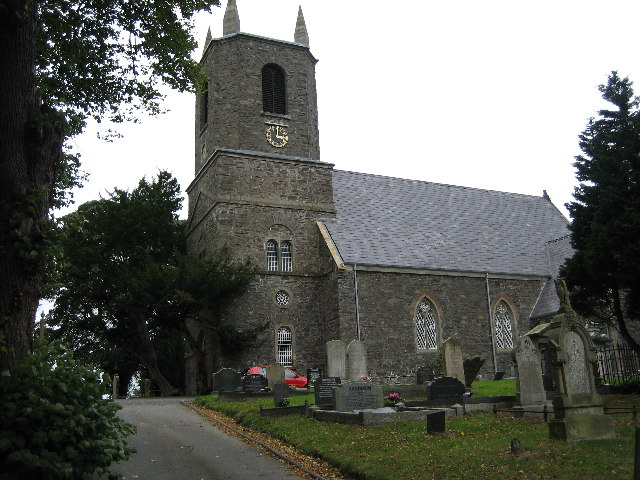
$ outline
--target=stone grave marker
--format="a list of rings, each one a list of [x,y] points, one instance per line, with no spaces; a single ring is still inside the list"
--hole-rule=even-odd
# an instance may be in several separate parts
[[[493,380],[496,381],[498,381],[503,379],[505,375],[505,372],[503,371],[496,371]]]
[[[336,386],[341,384],[341,380],[340,377],[321,377],[316,380],[314,387],[315,399],[315,405],[321,408],[334,408],[334,402],[333,391]]]
[[[482,367],[486,361],[485,359],[477,355],[470,358],[464,359],[463,363],[463,367],[465,378],[464,382],[466,387],[470,387],[478,375]]]
[[[427,383],[428,381],[432,381],[434,378],[434,374],[433,369],[427,366],[419,366],[416,371],[416,384],[422,385]]]
[[[290,393],[289,386],[285,382],[281,383],[277,383],[273,385],[274,401],[274,406],[279,407],[283,406],[282,402],[285,398],[289,399]]]
[[[346,359],[348,376],[349,380],[355,381],[359,380],[363,377],[368,375],[366,348],[364,344],[361,340],[353,340],[348,345],[346,349]]]
[[[213,386],[212,388],[213,392],[233,392],[242,386],[240,372],[230,368],[223,368],[213,374]]]
[[[308,385],[313,385],[316,380],[322,376],[322,373],[320,368],[308,368],[306,374],[308,382]]]
[[[434,412],[427,414],[427,434],[444,433],[445,429],[445,411],[442,410]]]
[[[516,400],[518,405],[523,406],[544,405],[546,400],[546,395],[543,382],[540,354],[537,346],[529,336],[525,335],[521,338],[515,351],[516,369]]]
[[[462,348],[460,342],[454,338],[449,338],[442,343],[445,374],[448,377],[453,377],[463,382],[465,381],[462,353]]]
[[[268,382],[267,378],[261,375],[257,374],[251,374],[245,376],[242,380],[242,388],[245,393],[255,393],[263,391],[268,387]]]
[[[340,340],[333,340],[326,343],[325,347],[326,351],[327,369],[327,377],[335,377],[346,378],[346,349],[343,342]]]
[[[283,365],[277,363],[267,365],[266,370],[266,377],[268,381],[269,388],[273,390],[273,386],[277,383],[285,383],[285,373]]]
[[[457,403],[462,403],[462,397],[465,392],[465,386],[461,381],[453,377],[441,377],[427,384],[426,390],[428,399],[432,401],[435,400],[440,400],[447,401],[444,403],[450,403],[456,399]]]
[[[378,385],[368,382],[352,382],[347,384],[338,386],[334,388],[335,408],[338,411],[342,411],[346,412],[358,410],[382,408],[384,405],[384,399],[382,387]]]

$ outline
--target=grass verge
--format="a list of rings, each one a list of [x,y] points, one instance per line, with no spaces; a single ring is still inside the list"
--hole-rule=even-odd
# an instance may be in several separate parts
[[[446,433],[438,435],[426,435],[426,424],[419,422],[408,422],[364,428],[357,426],[335,424],[297,417],[270,418],[259,416],[259,406],[273,407],[273,399],[242,402],[220,402],[215,394],[197,398],[196,404],[223,412],[249,428],[267,433],[294,446],[305,453],[314,455],[327,461],[356,478],[371,480],[387,480],[432,479],[444,480],[487,479],[594,479],[629,479],[633,472],[633,446],[634,426],[630,415],[615,415],[614,420],[618,437],[612,440],[590,441],[571,444],[548,440],[548,426],[540,419],[526,419],[488,413],[479,413],[447,420]],[[607,399],[611,406],[640,404],[640,396],[613,396]],[[516,437],[520,439],[523,451],[518,455],[510,455],[509,442]],[[291,397],[292,405],[303,404],[305,400],[313,402],[313,395]]]

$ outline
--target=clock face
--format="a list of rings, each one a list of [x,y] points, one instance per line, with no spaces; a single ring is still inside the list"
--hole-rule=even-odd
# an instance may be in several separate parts
[[[285,146],[288,141],[288,134],[285,128],[281,126],[276,125],[272,125],[267,128],[266,133],[266,139],[272,146],[280,148]]]

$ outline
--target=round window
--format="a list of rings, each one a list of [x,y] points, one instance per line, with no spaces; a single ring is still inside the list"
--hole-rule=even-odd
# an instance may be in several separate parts
[[[281,290],[276,293],[275,300],[277,304],[281,306],[285,306],[288,305],[290,299],[289,295],[286,291],[282,290]]]

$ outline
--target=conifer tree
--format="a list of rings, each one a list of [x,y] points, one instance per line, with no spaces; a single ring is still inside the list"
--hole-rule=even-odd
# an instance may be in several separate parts
[[[575,255],[565,263],[563,272],[570,289],[574,306],[580,313],[610,324],[618,328],[623,338],[638,352],[640,347],[629,331],[629,321],[638,319],[640,308],[640,123],[639,100],[634,94],[631,80],[621,77],[615,71],[609,76],[607,84],[598,86],[602,96],[614,108],[599,110],[597,118],[592,118],[581,135],[579,144],[583,154],[576,157],[575,165],[579,182],[574,192],[575,201],[567,204],[572,220],[570,228]]]

